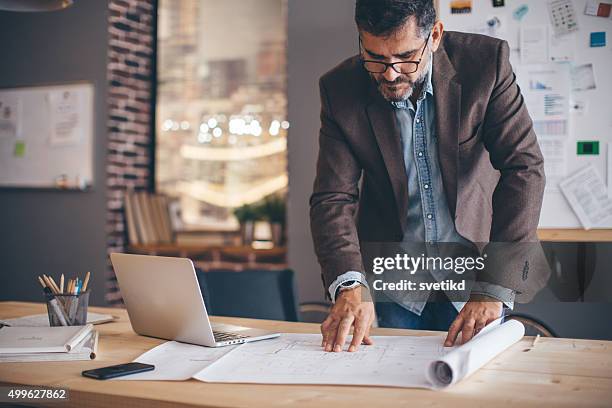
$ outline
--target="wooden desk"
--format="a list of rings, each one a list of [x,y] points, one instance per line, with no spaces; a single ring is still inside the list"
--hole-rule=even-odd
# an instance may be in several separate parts
[[[510,407],[514,408],[550,406],[559,407],[609,407],[612,402],[612,342],[599,341],[541,338],[534,350],[526,351],[532,342],[527,338],[518,343],[466,380],[443,393],[429,390],[355,386],[342,386],[219,384],[205,383],[194,380],[179,382],[166,382],[98,381],[81,377],[80,371],[130,361],[145,351],[161,343],[161,340],[137,336],[131,329],[126,313],[123,309],[91,308],[95,312],[110,313],[121,317],[118,321],[97,326],[101,334],[98,359],[92,361],[35,363],[0,363],[0,385],[31,385],[69,388],[71,400],[62,406],[79,407],[268,407],[282,406],[346,408],[390,406],[467,407]],[[214,321],[223,321],[285,332],[319,332],[318,326],[313,324],[230,318],[213,318]],[[44,312],[44,304],[0,302],[0,318],[7,318]],[[373,334],[404,335],[427,335],[428,332],[386,329],[376,329]]]
[[[541,241],[566,242],[612,242],[612,229],[594,229],[590,230],[578,229],[538,229],[538,236]]]

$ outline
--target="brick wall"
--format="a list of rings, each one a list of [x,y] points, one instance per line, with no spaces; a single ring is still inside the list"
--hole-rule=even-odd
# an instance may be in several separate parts
[[[156,20],[156,0],[109,0],[108,97],[108,138],[106,172],[107,176],[107,252],[124,252],[128,241],[125,228],[123,200],[125,191],[129,189],[148,190],[153,187],[154,128],[153,130],[155,87],[153,83],[155,67]],[[117,289],[116,280],[109,261],[108,269],[106,299],[111,304],[121,304],[121,296]]]

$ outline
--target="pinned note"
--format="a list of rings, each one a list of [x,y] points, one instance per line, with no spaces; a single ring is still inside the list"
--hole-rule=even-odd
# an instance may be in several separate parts
[[[18,141],[15,143],[14,150],[14,157],[16,157],[21,158],[25,156],[25,150],[26,146],[24,141]]]
[[[574,6],[572,0],[550,0],[548,4],[549,17],[555,34],[557,36],[564,35],[578,30],[578,24],[576,14],[574,10]]]
[[[585,9],[585,14],[587,15],[607,18],[610,17],[612,9],[612,2],[601,1],[595,0],[588,0]]]
[[[590,47],[605,47],[606,43],[606,32],[594,32],[590,33]]]
[[[518,21],[521,21],[528,12],[529,10],[528,6],[525,4],[524,4],[520,6],[513,12],[513,18]]]

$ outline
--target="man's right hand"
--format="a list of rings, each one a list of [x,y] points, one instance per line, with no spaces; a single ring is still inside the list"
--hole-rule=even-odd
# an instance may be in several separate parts
[[[374,306],[370,298],[368,289],[362,286],[351,289],[345,290],[339,293],[333,306],[328,316],[321,326],[321,330],[323,338],[322,343],[322,347],[328,352],[341,352],[351,328],[354,327],[352,340],[348,350],[350,352],[356,351],[359,345],[363,343],[369,345],[374,344],[369,335],[369,331],[375,317]]]

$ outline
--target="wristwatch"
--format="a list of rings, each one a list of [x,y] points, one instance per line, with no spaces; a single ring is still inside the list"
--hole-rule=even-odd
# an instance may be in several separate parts
[[[337,298],[338,294],[346,290],[352,289],[356,287],[361,285],[361,282],[360,282],[356,280],[349,280],[339,285],[336,291],[335,298]]]

